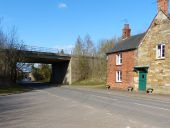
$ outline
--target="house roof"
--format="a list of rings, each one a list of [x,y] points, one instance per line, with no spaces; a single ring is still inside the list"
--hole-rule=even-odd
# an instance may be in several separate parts
[[[131,50],[137,49],[137,48],[139,45],[142,38],[144,37],[145,33],[141,33],[143,34],[140,34],[132,36],[131,37],[124,40],[122,40],[116,44],[115,44],[114,48],[110,49],[107,53],[108,54],[119,52]]]

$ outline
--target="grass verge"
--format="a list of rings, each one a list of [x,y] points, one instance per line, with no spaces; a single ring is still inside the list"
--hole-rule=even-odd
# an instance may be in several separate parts
[[[26,92],[31,90],[31,88],[28,88],[27,86],[27,88],[20,85],[14,85],[16,84],[9,86],[3,86],[5,87],[1,86],[0,89],[0,94],[5,94],[18,93]]]
[[[94,88],[105,89],[106,88],[105,85],[105,81],[103,81],[95,79],[87,79],[89,80],[84,80],[75,82],[70,86],[76,86],[83,87]]]

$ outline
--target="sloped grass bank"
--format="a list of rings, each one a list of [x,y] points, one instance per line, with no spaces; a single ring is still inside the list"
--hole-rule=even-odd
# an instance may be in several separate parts
[[[20,93],[26,92],[31,90],[31,88],[20,86],[22,85],[13,84],[12,85],[6,86],[0,86],[0,94],[7,94]]]
[[[98,88],[102,89],[106,88],[106,85],[105,81],[96,79],[88,79],[86,80],[78,81],[73,83],[71,86],[78,86],[85,87],[94,88]]]

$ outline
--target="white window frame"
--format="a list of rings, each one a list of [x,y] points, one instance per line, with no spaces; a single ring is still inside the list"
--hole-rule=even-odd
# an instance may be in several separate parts
[[[165,59],[165,53],[166,47],[165,49],[165,44],[158,44],[156,47],[156,59]],[[160,45],[160,49],[159,47]]]
[[[121,83],[122,81],[122,71],[116,71],[116,81],[117,83]]]
[[[120,53],[116,55],[116,65],[122,65],[122,53]]]
[[[106,58],[107,62],[109,60],[109,56],[107,54]]]

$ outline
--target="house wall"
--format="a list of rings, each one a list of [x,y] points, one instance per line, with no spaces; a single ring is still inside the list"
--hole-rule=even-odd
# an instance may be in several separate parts
[[[153,22],[150,29],[149,30],[138,49],[137,66],[149,66],[149,70],[147,78],[147,88],[151,87],[154,88],[154,92],[167,92],[169,88],[169,92],[170,90],[170,22],[168,18],[161,12],[159,12],[157,16]],[[156,59],[156,46],[162,42],[163,43],[164,43],[166,48],[165,53],[166,58],[164,59]],[[135,83],[135,85],[136,87],[138,83]]]
[[[135,62],[135,56],[136,52],[137,51],[134,50],[130,51],[122,52],[122,65],[118,66],[117,64],[116,66],[116,57],[117,53],[111,54],[108,55],[107,70],[107,85],[110,85],[112,89],[114,88],[121,89],[125,89],[123,90],[127,89],[128,86],[134,86],[134,71],[133,73]],[[116,80],[116,71],[122,71],[122,81],[121,83],[117,83]]]

